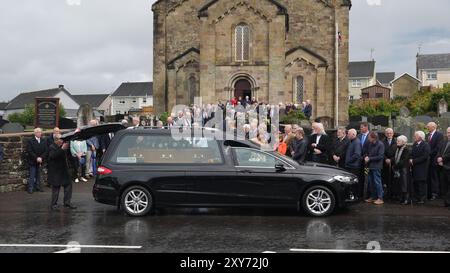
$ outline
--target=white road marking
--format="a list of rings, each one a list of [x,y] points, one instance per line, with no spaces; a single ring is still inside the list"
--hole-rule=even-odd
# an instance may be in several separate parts
[[[53,244],[55,245],[49,244],[0,244],[0,247],[25,247],[46,248],[69,248],[74,246],[68,245],[61,245]],[[76,245],[76,247],[83,248],[94,248],[115,249],[140,249],[143,247],[141,246],[128,246],[108,245]]]
[[[389,250],[355,250],[335,249],[291,249],[289,250],[293,252],[314,253],[375,253],[383,254],[381,253],[392,254],[450,254],[450,252],[448,251],[411,251]]]

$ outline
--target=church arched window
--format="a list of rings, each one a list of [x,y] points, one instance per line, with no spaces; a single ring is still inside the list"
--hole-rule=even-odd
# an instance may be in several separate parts
[[[197,94],[197,81],[195,77],[196,76],[190,76],[188,81],[189,87],[188,85],[189,98],[189,102],[190,104],[194,104],[195,102],[195,97]]]
[[[239,24],[235,29],[235,37],[236,61],[249,61],[250,41],[250,28],[248,25],[244,24]]]
[[[301,76],[297,76],[295,81],[296,95],[296,103],[302,103],[304,98],[304,78]]]

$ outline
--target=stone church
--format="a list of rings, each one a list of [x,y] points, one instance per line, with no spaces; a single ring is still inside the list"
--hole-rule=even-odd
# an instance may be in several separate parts
[[[155,111],[159,113],[170,111],[174,105],[182,104],[187,105],[194,104],[194,97],[201,97],[201,103],[217,103],[218,100],[225,101],[233,97],[245,96],[254,97],[259,101],[274,104],[290,102],[299,103],[307,99],[311,100],[314,107],[313,117],[335,117],[336,61],[336,41],[339,40],[338,61],[338,81],[339,123],[346,123],[348,119],[348,69],[349,13],[351,6],[351,0],[159,0],[151,6],[154,14],[154,51],[153,90]],[[340,34],[337,35],[336,22]]]

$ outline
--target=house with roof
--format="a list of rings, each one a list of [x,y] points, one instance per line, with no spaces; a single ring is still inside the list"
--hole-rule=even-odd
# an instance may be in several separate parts
[[[382,86],[387,88],[391,88],[391,83],[396,77],[395,78],[396,74],[395,72],[378,72],[380,73],[376,73],[376,80],[378,84]]]
[[[14,113],[22,113],[27,105],[35,105],[35,98],[39,97],[52,98],[59,98],[60,102],[63,106],[67,113],[66,117],[71,119],[76,117],[76,113],[79,108],[79,104],[73,96],[65,89],[64,85],[59,85],[59,87],[51,89],[21,93],[10,101],[5,108],[4,113],[4,117],[6,120],[8,116]],[[74,112],[75,116],[72,116]]]
[[[375,99],[382,100],[390,100],[391,96],[391,89],[382,85],[377,81],[375,85],[367,87],[362,89],[362,99],[365,100],[371,100]]]
[[[110,115],[111,111],[111,98],[109,94],[89,94],[81,95],[75,94],[77,95],[73,95],[73,96],[79,104],[79,105],[88,104],[92,107],[94,111],[94,115],[97,117],[103,116]]]
[[[8,104],[8,102],[0,102],[0,119],[3,119],[3,117],[5,114],[6,107]]]
[[[362,89],[376,84],[375,61],[360,61],[356,62],[349,62],[349,100],[356,100],[361,99],[362,95]]]
[[[438,88],[442,88],[446,83],[450,83],[450,53],[445,54],[427,54],[417,55],[416,60],[417,78],[422,82],[422,86],[430,86]]]
[[[111,96],[111,115],[122,114],[127,115],[130,111],[135,112],[140,111],[144,108],[153,106],[153,82],[127,82],[121,84],[117,89]]]
[[[392,98],[399,97],[409,97],[411,96],[420,89],[421,81],[415,77],[407,73],[405,73],[395,79],[391,82],[392,88],[391,90],[392,94],[391,93]]]

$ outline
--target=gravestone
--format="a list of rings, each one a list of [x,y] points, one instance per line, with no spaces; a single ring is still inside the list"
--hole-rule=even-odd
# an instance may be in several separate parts
[[[331,117],[326,116],[322,117],[318,117],[316,120],[321,123],[323,124],[325,130],[329,129],[334,128],[334,119]]]
[[[444,115],[437,119],[437,122],[438,126],[442,131],[446,131],[446,129],[450,127],[450,115]],[[450,114],[450,113],[446,112],[445,114]]]
[[[400,134],[398,135],[403,135],[407,137],[409,143],[413,142],[413,138],[415,131],[414,127],[408,126],[401,126],[394,129],[396,133]]]
[[[405,118],[410,116],[410,112],[408,108],[404,106],[400,108],[399,113],[400,117],[401,117]]]
[[[446,100],[445,99],[441,99],[439,102],[438,107],[438,113],[440,117],[443,113],[449,112],[448,111],[448,104]]]
[[[388,127],[389,125],[389,117],[380,115],[382,116],[378,116],[372,117],[371,122],[372,123],[377,126]]]
[[[24,128],[21,124],[17,123],[6,123],[8,124],[4,124],[1,129],[4,134],[17,133],[22,133],[24,132]]]
[[[365,116],[352,116],[351,118],[350,116],[349,122],[360,122],[358,123],[364,122],[368,122],[368,118]]]
[[[426,125],[427,124],[430,122],[434,121],[433,120],[430,116],[426,116],[422,115],[423,116],[418,116],[414,117],[414,120],[416,124],[418,123],[422,123]]]
[[[441,117],[444,118],[450,118],[450,112],[445,112],[441,114]]]

